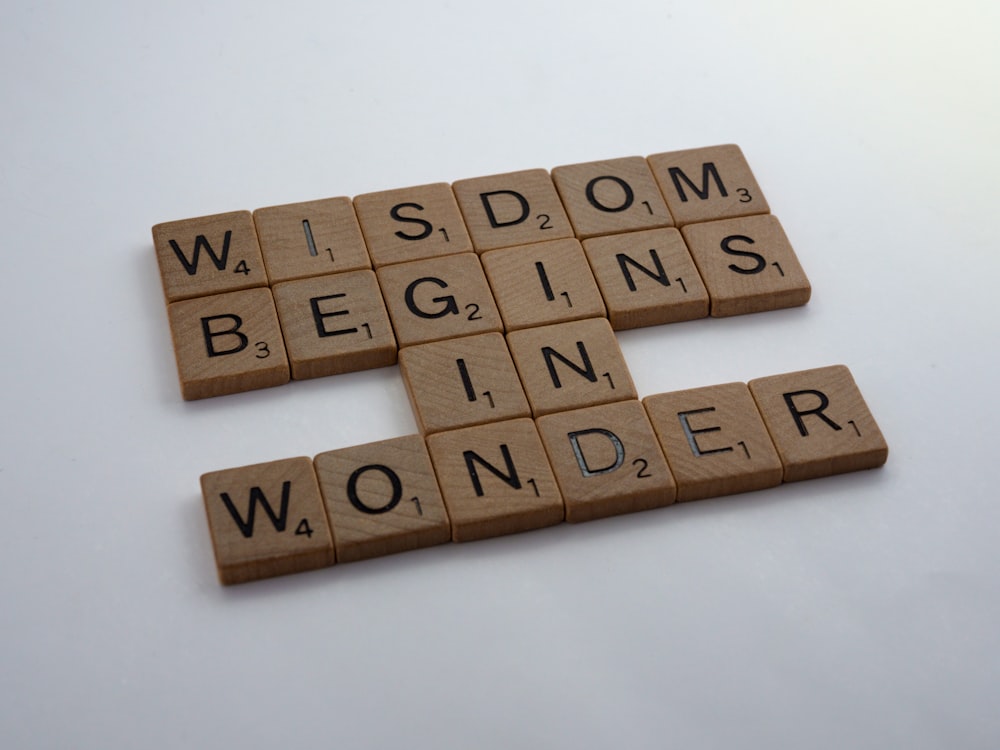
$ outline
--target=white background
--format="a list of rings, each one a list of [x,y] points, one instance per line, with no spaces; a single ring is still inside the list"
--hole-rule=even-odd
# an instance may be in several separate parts
[[[997,237],[1000,16],[994,2],[745,2],[286,2],[7,3],[0,31],[0,262],[3,276],[0,480],[0,747],[11,748],[379,747],[994,748],[1000,744],[1000,520],[997,459]],[[192,403],[181,401],[150,230],[154,223],[231,210],[728,142],[740,144],[814,286],[807,308],[625,332],[618,336],[641,395],[839,363],[850,366],[891,447],[884,469],[464,545],[452,545],[231,588],[218,585],[197,481],[203,472],[410,434],[416,428],[396,367]]]

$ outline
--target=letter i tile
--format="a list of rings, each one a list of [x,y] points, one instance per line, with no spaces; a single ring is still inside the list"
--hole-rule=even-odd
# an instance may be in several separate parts
[[[677,484],[679,502],[744,492],[776,486],[782,482],[782,464],[746,384],[738,382],[654,395],[642,400]]]
[[[183,399],[190,400],[235,393],[288,383],[290,374],[288,361],[271,292],[267,287],[196,298],[173,303],[167,306]]]
[[[220,583],[233,584],[319,568],[334,564],[334,548],[312,462],[309,458],[299,457],[207,473],[200,478]]]
[[[338,562],[350,562],[450,542],[451,536],[450,525],[426,446],[421,436],[412,435],[326,452],[315,457],[314,463],[333,532]]]
[[[428,447],[452,525],[452,539],[456,542],[471,541],[559,524],[564,518],[564,508],[560,493],[534,423],[529,419],[517,419],[434,434],[427,438]]]
[[[673,503],[676,497],[675,483],[644,409],[638,401],[631,400],[549,415],[537,419],[536,423],[563,497],[567,522],[578,522],[665,506]]]
[[[760,378],[748,384],[776,446],[784,468],[784,481],[789,482],[878,467],[887,461],[888,447],[847,366],[840,365]]]

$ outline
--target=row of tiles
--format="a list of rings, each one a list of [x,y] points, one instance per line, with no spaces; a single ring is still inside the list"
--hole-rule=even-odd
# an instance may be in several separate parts
[[[769,213],[768,205],[742,153],[734,144],[636,157],[627,157],[558,167],[550,171],[538,169],[369,193],[351,198],[341,197],[218,214],[157,224],[152,233],[167,302],[256,287],[304,277],[383,266],[413,260],[489,250],[573,237],[579,239]]]
[[[488,332],[508,332],[593,317],[607,317],[615,330],[689,320],[707,316],[724,317],[806,304],[811,286],[778,220],[770,214],[687,225],[681,229],[663,228],[578,240],[571,238],[487,251],[447,256],[277,283],[272,289],[250,289],[179,301],[168,306],[182,391],[186,399],[203,398],[306,379],[394,364],[398,348]]]
[[[200,478],[220,582],[232,584],[389,554],[452,541],[465,542],[567,522],[578,522],[669,505],[673,503],[767,488],[780,484],[881,466],[887,459],[888,447],[849,370],[841,365],[664,394],[556,413],[533,420],[522,418],[437,433],[425,438],[415,435],[321,453],[312,460],[302,457],[207,473]]]

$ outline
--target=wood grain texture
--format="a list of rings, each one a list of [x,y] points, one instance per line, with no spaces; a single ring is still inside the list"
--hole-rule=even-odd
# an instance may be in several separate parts
[[[593,238],[584,241],[583,248],[606,304],[609,321],[615,331],[702,318],[708,316],[710,308],[709,294],[680,234],[675,228],[664,228]]]
[[[190,298],[264,286],[269,283],[251,214],[247,210],[224,213],[157,224],[151,229],[165,297],[168,303]]]
[[[552,176],[578,239],[654,228],[673,226],[673,220],[646,160],[635,156],[556,167],[552,171]]]
[[[497,332],[403,348],[399,355],[399,365],[419,429],[424,434],[490,422],[530,416],[530,408],[503,335]]]
[[[453,542],[464,542],[530,530],[560,523],[564,517],[564,508],[560,494],[534,423],[529,419],[519,419],[439,433],[429,436],[427,442],[451,522]]]
[[[350,199],[345,196],[325,199],[259,208],[254,211],[253,218],[269,280],[272,285],[288,280],[371,268],[371,261]]]
[[[784,481],[796,481],[878,467],[887,462],[888,446],[849,369],[843,364],[767,377],[750,381],[749,386],[773,440],[784,467]]]
[[[711,297],[711,316],[724,317],[805,305],[811,297],[811,286],[779,221],[771,214],[685,226],[681,231]]]
[[[273,287],[273,295],[284,338],[293,378],[298,380],[377,368],[394,364],[397,360],[397,344],[375,275],[370,269],[279,283]]]
[[[506,338],[534,416],[537,417],[554,412],[637,398],[636,390],[616,339],[608,321],[601,317],[511,332]]]
[[[354,205],[375,267],[396,263],[468,252],[473,249],[469,235],[450,186],[446,182],[363,194],[354,198]]]
[[[185,401],[247,391],[287,383],[290,376],[289,365],[271,292],[265,287],[185,300],[169,304],[168,313],[182,394]]]
[[[730,144],[654,154],[646,158],[677,226],[720,219],[768,213],[769,206],[740,148]]]
[[[400,347],[482,333],[503,331],[503,323],[478,256],[472,253],[380,267],[376,272]]]
[[[451,541],[451,528],[427,449],[421,436],[411,435],[322,453],[315,457],[314,464],[333,534],[338,562],[350,562],[445,543]]]
[[[452,186],[474,246],[478,252],[512,246],[572,237],[573,230],[549,173],[541,168],[456,181]]]
[[[566,522],[579,522],[666,506],[675,501],[676,485],[644,409],[638,401],[631,400],[548,415],[536,420],[536,425],[557,480],[566,507]]]
[[[201,476],[201,485],[220,583],[235,584],[323,567],[334,564],[335,554],[331,535],[311,460],[304,456],[207,473]]]
[[[724,384],[654,395],[642,400],[677,484],[679,502],[744,492],[776,486],[782,482],[782,465],[747,386],[743,383]]]
[[[489,251],[481,255],[482,264],[507,331],[593,317],[603,317],[606,313],[603,299],[588,265],[580,243],[573,238]]]

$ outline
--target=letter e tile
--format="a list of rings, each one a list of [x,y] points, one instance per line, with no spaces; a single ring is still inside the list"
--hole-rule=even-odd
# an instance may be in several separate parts
[[[268,285],[268,278],[262,258],[252,217],[249,211],[235,211],[226,213],[157,224],[151,229],[165,296],[168,303],[184,299],[264,286]]]
[[[329,566],[335,562],[334,548],[312,463],[308,457],[298,457],[203,474],[200,480],[220,581],[224,584],[234,584]]]
[[[677,483],[679,502],[744,492],[776,486],[782,482],[782,466],[770,437],[745,383],[731,383],[649,396],[642,401]]]
[[[167,306],[183,399],[192,400],[241,392],[284,384],[289,380],[289,365],[271,292],[267,287],[196,298],[173,303]]]
[[[564,519],[564,509],[559,490],[534,424],[530,419],[519,419],[434,434],[426,439],[451,522],[453,542],[465,542],[558,524]]]
[[[712,317],[723,317],[799,306],[807,303],[811,294],[811,286],[777,218],[770,214],[686,226],[681,231],[709,292]]]
[[[303,379],[358,371],[396,364],[397,356],[396,341],[374,272],[362,270],[279,283],[273,287],[273,294],[285,341],[293,379]]]
[[[321,453],[313,459],[333,533],[338,562],[344,563],[450,542],[451,536],[450,525],[426,446],[421,436],[412,435]]]
[[[888,447],[847,366],[839,365],[761,378],[749,382],[749,386],[784,465],[784,481],[789,482],[878,467],[887,461]]]
[[[563,497],[567,522],[578,522],[665,506],[674,502],[676,495],[675,483],[644,409],[638,401],[631,400],[548,415],[537,419],[536,423]]]

